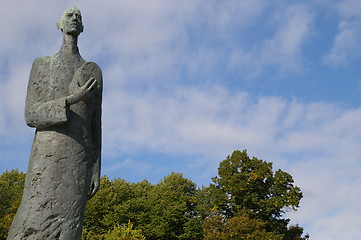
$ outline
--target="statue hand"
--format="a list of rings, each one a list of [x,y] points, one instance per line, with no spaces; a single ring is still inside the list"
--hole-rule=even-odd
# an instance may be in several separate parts
[[[66,102],[69,106],[70,105],[74,104],[84,99],[90,95],[96,88],[98,84],[98,82],[92,77],[82,86],[78,88],[78,90],[74,93],[70,95],[66,98]]]
[[[90,187],[90,190],[87,196],[88,199],[92,198],[99,189],[100,185],[100,178],[99,174],[93,174]]]

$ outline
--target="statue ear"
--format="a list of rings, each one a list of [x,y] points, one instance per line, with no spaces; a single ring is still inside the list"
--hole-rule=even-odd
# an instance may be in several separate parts
[[[61,22],[59,20],[57,23],[57,28],[62,31],[63,31]]]
[[[81,32],[85,31],[84,30],[84,25],[82,25],[81,28]]]

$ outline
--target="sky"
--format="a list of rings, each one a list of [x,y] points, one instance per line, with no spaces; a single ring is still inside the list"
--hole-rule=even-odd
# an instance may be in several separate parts
[[[361,106],[361,1],[355,0],[272,0],[186,0],[180,1],[164,0],[140,1],[111,0],[105,1],[83,0],[28,1],[14,0],[3,2],[0,13],[0,171],[16,169],[26,172],[34,131],[25,124],[24,109],[27,84],[32,63],[36,57],[53,55],[59,51],[62,41],[62,34],[55,26],[65,8],[76,5],[83,14],[84,31],[79,38],[79,50],[84,59],[95,62],[102,68],[104,85],[103,102],[102,174],[135,182],[146,179],[155,184],[172,172],[180,172],[199,186],[207,186],[216,175],[219,163],[235,150],[247,149],[248,155],[274,163],[273,167],[290,173],[304,194],[298,211],[286,213],[292,224],[299,224],[316,240],[354,240],[360,237],[361,211]]]

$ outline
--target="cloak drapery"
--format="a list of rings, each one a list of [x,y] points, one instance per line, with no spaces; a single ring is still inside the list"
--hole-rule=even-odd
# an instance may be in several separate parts
[[[69,56],[59,53],[54,56],[38,58],[34,62],[31,70],[27,94],[25,114],[27,125],[36,128],[27,172],[24,192],[20,206],[12,224],[8,239],[25,239],[29,240],[52,239],[77,240],[81,238],[81,234],[86,202],[93,187],[94,179],[99,180],[101,149],[101,111],[102,89],[102,74],[100,68],[94,63],[87,63],[79,56]],[[89,98],[67,107],[66,98],[84,84],[90,77],[94,77],[98,83],[96,88]]]

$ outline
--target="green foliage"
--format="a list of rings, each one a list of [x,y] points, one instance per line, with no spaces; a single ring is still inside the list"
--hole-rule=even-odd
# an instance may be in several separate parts
[[[222,217],[218,210],[215,209],[211,215],[205,219],[204,226],[204,240],[271,240],[283,240],[284,235],[273,232],[268,232],[266,229],[266,223],[259,219],[252,219],[246,215],[233,217],[226,219]]]
[[[138,183],[131,183],[121,179],[110,180],[106,175],[101,178],[101,186],[98,192],[87,204],[82,239],[87,240],[139,239],[158,240],[180,239],[187,240],[235,239],[258,240],[304,240],[309,239],[309,235],[303,236],[303,228],[298,226],[288,226],[289,220],[282,217],[286,210],[297,210],[302,196],[300,188],[294,185],[292,175],[280,170],[273,171],[271,163],[255,158],[249,158],[246,151],[237,150],[220,163],[217,177],[213,178],[213,183],[208,187],[197,188],[196,184],[179,173],[171,173],[158,183],[154,185],[145,180]],[[0,177],[0,240],[5,239],[13,217],[20,202],[24,184],[25,174],[15,170],[4,172]]]
[[[98,234],[84,227],[82,230],[82,238],[80,239],[85,240],[104,240],[104,235],[102,234]]]
[[[256,158],[249,158],[246,151],[243,151],[234,151],[232,155],[227,157],[226,160],[222,161],[218,170],[219,177],[213,178],[214,183],[211,187],[217,198],[221,197],[220,201],[223,209],[228,217],[232,217],[239,212],[247,211],[253,216],[264,220],[268,220],[279,217],[284,213],[285,207],[295,210],[299,207],[299,202],[302,197],[301,189],[293,185],[293,180],[291,175],[278,169],[274,174],[272,168],[272,164]]]
[[[300,201],[302,197],[302,193],[299,187],[295,186],[292,176],[284,171],[278,170],[274,172],[272,169],[272,164],[256,158],[250,158],[245,150],[241,152],[237,150],[220,163],[218,170],[218,177],[213,178],[214,184],[210,185],[209,189],[212,201],[212,205],[218,208],[221,212],[225,219],[231,219],[240,216],[248,216],[252,219],[257,219],[266,223],[265,228],[268,232],[287,235],[290,230],[287,226],[290,219],[283,219],[281,218],[286,209],[297,210]]]
[[[143,181],[139,183],[129,183],[123,180],[117,179],[110,181],[105,175],[101,180],[101,187],[99,191],[87,204],[86,215],[84,223],[84,239],[92,239],[93,236],[102,236],[112,230],[114,226],[127,224],[128,220],[134,223],[135,229],[140,229],[148,239],[199,239],[202,235],[202,219],[198,216],[196,208],[197,204],[197,196],[198,190],[195,184],[178,173],[172,173],[156,185],[152,185],[147,181]]]
[[[125,225],[121,227],[120,226],[116,226],[106,234],[105,233],[104,240],[145,240],[145,237],[141,234],[141,230],[137,230],[133,229],[133,225],[129,220],[128,224]]]
[[[12,221],[15,215],[16,211],[20,204],[24,186],[25,178],[25,173],[20,172],[17,170],[11,170],[10,172],[8,171],[3,172],[0,176],[0,239],[6,239],[6,237]]]
[[[283,240],[306,240],[310,239],[309,236],[309,234],[305,234],[305,236],[302,236],[304,229],[297,224],[298,225],[291,225],[287,230],[285,233],[285,236]]]
[[[143,240],[147,239],[145,237],[140,230],[133,229],[133,224],[129,221],[128,223],[122,226],[115,226],[110,230],[106,231],[108,232],[104,234],[98,234],[87,229],[88,228],[83,228],[83,232],[82,239],[85,240]]]
[[[140,223],[146,221],[148,210],[145,203],[149,190],[153,187],[149,182],[145,180],[139,183],[130,183],[120,179],[109,180],[108,176],[103,176],[101,179],[101,187],[95,196],[87,202],[84,226],[85,229],[93,234],[100,235],[104,234],[113,229],[113,226],[123,225],[128,223],[128,221]]]
[[[154,188],[149,193],[147,202],[149,211],[149,223],[143,226],[144,232],[149,239],[200,239],[202,229],[199,224],[202,220],[197,217],[196,207],[197,203],[196,199],[197,193],[197,189],[195,183],[183,177],[183,175],[179,173],[172,173],[154,186]],[[196,222],[198,227],[195,227]]]

